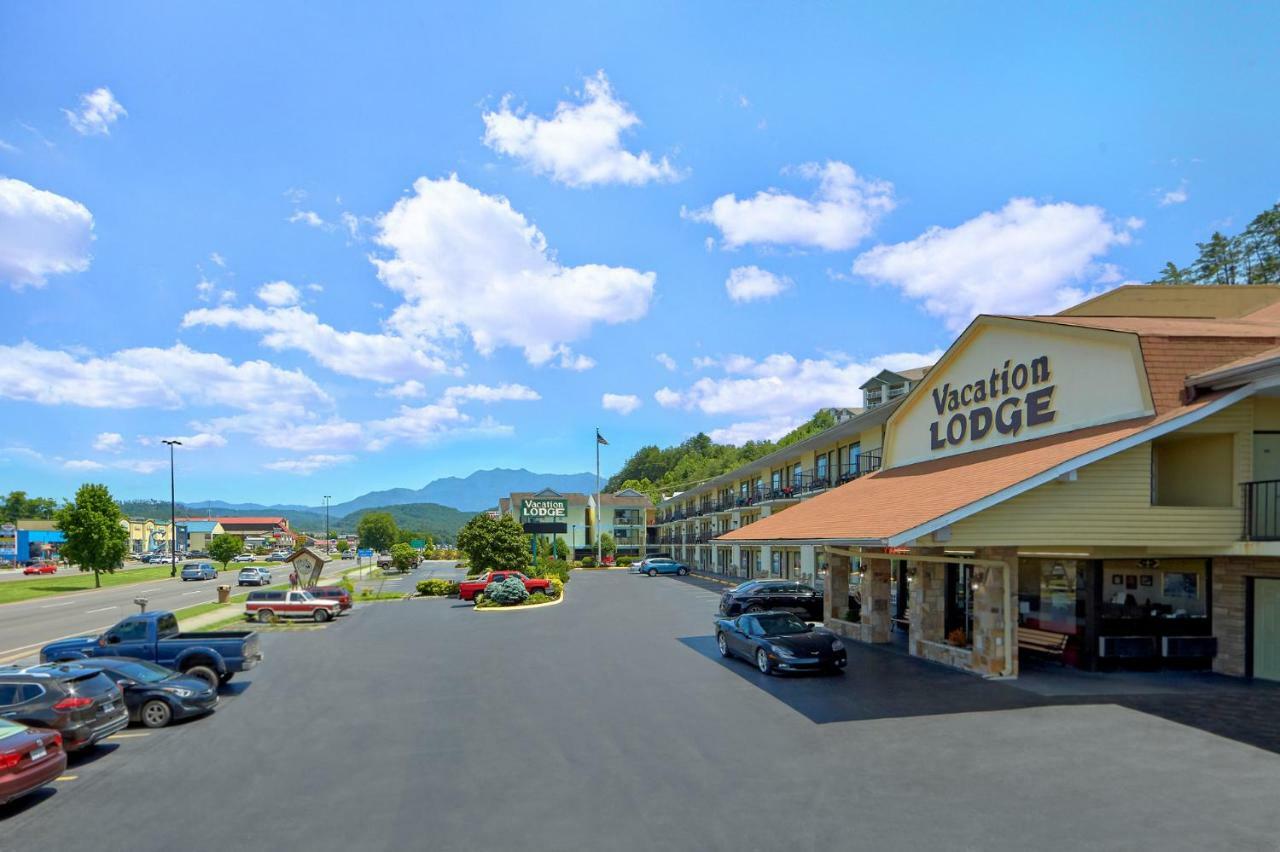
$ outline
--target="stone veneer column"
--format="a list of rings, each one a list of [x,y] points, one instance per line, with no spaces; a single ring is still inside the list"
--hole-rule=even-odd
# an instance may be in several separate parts
[[[882,643],[890,641],[890,632],[891,624],[889,607],[891,583],[891,564],[888,559],[861,559],[861,610],[860,625],[862,641],[872,643]]]
[[[1212,560],[1212,606],[1211,619],[1213,634],[1218,640],[1217,656],[1213,659],[1213,671],[1226,675],[1245,676],[1247,667],[1246,628],[1248,616],[1246,595],[1247,577],[1280,578],[1280,559],[1263,557],[1244,558],[1240,557],[1217,557]]]
[[[909,582],[910,606],[910,635],[909,647],[911,655],[926,657],[930,656],[921,642],[945,642],[944,627],[945,565],[940,563],[912,561],[908,556],[908,564],[914,571],[914,578]],[[917,555],[941,555],[941,549],[925,549]]]
[[[824,582],[823,619],[827,623],[832,619],[845,619],[847,615],[847,604],[849,589],[849,580],[851,560],[847,556],[829,553],[827,557],[828,563],[826,578]]]
[[[1015,547],[977,548],[975,556],[980,559],[1000,560],[1008,564],[1009,588],[1005,586],[1005,570],[998,566],[977,565],[971,570],[975,587],[973,601],[972,671],[985,676],[996,676],[1004,673],[1006,649],[1006,616],[1012,617],[1016,626],[1018,565],[1017,551]],[[1016,676],[1018,672],[1016,627],[1011,632],[1011,669],[1008,676]]]

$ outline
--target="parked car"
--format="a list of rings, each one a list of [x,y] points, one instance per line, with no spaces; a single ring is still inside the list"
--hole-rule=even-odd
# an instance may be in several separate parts
[[[746,614],[733,618],[720,618],[715,621],[715,636],[719,653],[726,658],[738,656],[754,663],[760,672],[767,675],[782,671],[842,671],[847,663],[847,652],[841,639],[825,627],[811,627],[791,612],[772,611]]]
[[[62,746],[62,737],[58,732],[29,726],[0,719],[0,806],[35,791],[61,775],[66,768],[67,758]]]
[[[540,592],[548,595],[552,593],[550,580],[540,578],[530,578],[518,571],[497,571],[486,573],[477,578],[463,581],[459,584],[459,596],[461,600],[474,600],[478,594],[482,594],[485,588],[491,583],[500,582],[512,576],[520,578],[529,594]]]
[[[35,575],[54,574],[57,570],[56,564],[51,562],[45,562],[31,565],[23,569],[23,575]]]
[[[183,581],[217,579],[218,574],[216,569],[212,563],[188,563],[183,566],[181,572],[181,578]]]
[[[718,612],[723,616],[734,616],[747,612],[757,613],[772,610],[791,611],[809,620],[821,620],[823,615],[823,600],[822,593],[807,585],[793,581],[758,580],[744,583],[723,593]]]
[[[187,555],[188,558],[208,558],[208,553],[204,551],[200,550],[191,550]]]
[[[171,562],[171,557],[168,553],[155,552],[151,552],[142,557],[141,561],[146,564],[164,564]]]
[[[633,572],[646,574],[651,577],[661,574],[675,574],[683,577],[690,572],[689,566],[670,558],[656,558],[644,559],[639,568],[633,566]]]
[[[158,610],[126,617],[98,637],[63,639],[41,648],[41,660],[47,662],[106,656],[143,659],[203,680],[213,686],[229,681],[236,673],[252,669],[263,659],[258,636],[253,631],[179,632],[176,616],[170,612]]]
[[[258,586],[269,585],[272,581],[272,575],[270,569],[263,567],[247,567],[240,570],[237,577],[237,586],[253,585]]]
[[[0,668],[0,718],[36,727],[52,729],[61,735],[64,749],[69,752],[87,748],[128,725],[128,715],[119,686],[99,672],[72,663]]]
[[[269,623],[282,618],[308,618],[318,623],[326,622],[338,615],[341,608],[338,601],[313,596],[310,592],[300,590],[286,591],[282,590],[274,591],[263,590],[249,593],[246,603],[246,615],[260,622]]]
[[[121,687],[130,720],[151,728],[165,727],[170,721],[210,713],[218,703],[217,689],[203,680],[185,675],[146,661],[123,657],[100,657],[81,661],[78,665],[100,671]]]
[[[236,563],[244,563],[257,561],[258,557],[252,554],[243,553],[232,558],[231,562]]]
[[[322,586],[310,587],[306,590],[314,597],[335,601],[339,604],[339,611],[345,611],[351,609],[353,605],[352,596],[343,586],[332,585],[330,586]]]

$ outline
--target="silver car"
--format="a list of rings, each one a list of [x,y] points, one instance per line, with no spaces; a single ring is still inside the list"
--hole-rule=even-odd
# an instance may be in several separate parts
[[[268,568],[255,566],[242,569],[238,572],[237,585],[240,586],[255,585],[258,586],[269,585],[272,581],[272,575]]]

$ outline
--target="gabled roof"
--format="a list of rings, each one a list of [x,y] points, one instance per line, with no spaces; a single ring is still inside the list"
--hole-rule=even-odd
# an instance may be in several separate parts
[[[273,517],[221,517],[214,519],[225,526],[234,525],[271,526],[283,526],[287,525],[287,519],[281,516]]]
[[[931,367],[924,366],[897,371],[884,369],[859,387],[865,389],[874,384],[896,384],[905,381],[919,381]]]

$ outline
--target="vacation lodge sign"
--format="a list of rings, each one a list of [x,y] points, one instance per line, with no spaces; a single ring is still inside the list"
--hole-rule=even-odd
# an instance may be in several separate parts
[[[930,424],[930,448],[935,451],[956,447],[983,439],[994,429],[999,434],[1013,439],[1024,429],[1049,424],[1055,420],[1056,412],[1052,407],[1055,386],[1047,383],[1052,379],[1048,355],[1042,355],[1026,363],[1013,364],[1007,359],[1001,368],[992,369],[990,375],[959,387],[946,383],[932,389],[932,400],[939,419]]]

